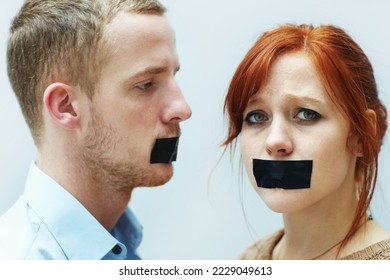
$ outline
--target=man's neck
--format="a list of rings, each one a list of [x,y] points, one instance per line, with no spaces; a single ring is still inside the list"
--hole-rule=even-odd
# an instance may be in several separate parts
[[[37,165],[40,169],[53,179],[79,201],[96,219],[101,225],[109,231],[111,231],[126,208],[130,199],[131,192],[126,193],[115,190],[115,188],[106,183],[97,182],[93,176],[80,165],[72,163],[72,159],[69,159],[65,156],[62,157],[56,154],[56,160],[52,160],[48,157],[38,153]]]

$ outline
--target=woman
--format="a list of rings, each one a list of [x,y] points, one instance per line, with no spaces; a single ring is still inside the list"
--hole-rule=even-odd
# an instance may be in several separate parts
[[[274,211],[282,213],[285,228],[255,243],[242,254],[241,259],[390,259],[390,234],[372,219],[368,212],[370,203],[376,184],[379,151],[387,126],[386,109],[378,98],[372,66],[360,47],[341,29],[333,26],[285,25],[264,34],[249,51],[237,69],[232,79],[225,102],[225,111],[229,118],[229,132],[224,144],[230,146],[235,144],[239,135],[242,155],[250,181],[267,206]]]

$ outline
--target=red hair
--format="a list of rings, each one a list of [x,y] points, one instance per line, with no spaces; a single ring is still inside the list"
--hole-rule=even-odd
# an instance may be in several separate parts
[[[346,245],[356,232],[369,207],[376,184],[378,164],[378,155],[387,127],[387,110],[379,99],[372,66],[369,60],[362,50],[354,40],[340,28],[328,25],[316,27],[309,25],[284,25],[271,31],[264,33],[246,55],[236,70],[229,87],[225,101],[224,110],[228,115],[229,125],[228,134],[223,144],[227,146],[236,143],[237,137],[241,132],[243,121],[243,113],[248,103],[250,97],[257,93],[267,81],[269,71],[274,61],[283,54],[300,51],[305,52],[311,59],[315,66],[325,88],[331,99],[341,110],[351,124],[351,131],[355,133],[360,137],[362,145],[362,156],[357,159],[355,178],[359,183],[359,199],[354,219],[348,232],[342,242],[340,248]],[[369,108],[376,113],[376,124],[369,119],[366,112]]]

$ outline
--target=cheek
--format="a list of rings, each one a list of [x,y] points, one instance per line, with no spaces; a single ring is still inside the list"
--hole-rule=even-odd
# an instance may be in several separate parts
[[[265,142],[265,137],[263,133],[260,133],[252,129],[243,129],[240,135],[240,148],[243,156],[253,158],[257,158],[265,155],[264,154],[265,148],[264,150]]]
[[[252,152],[251,142],[250,142],[246,133],[242,133],[240,137],[240,150],[242,157],[243,160],[246,167],[247,169],[248,165],[248,164],[253,156],[253,150]]]
[[[312,178],[312,182],[314,186],[318,184],[327,184],[331,186],[338,186],[348,177],[349,171],[354,165],[354,159],[350,151],[347,147],[347,140],[344,138],[335,136],[333,137],[325,137],[322,142],[315,146],[315,150],[311,153],[314,155],[314,164]]]
[[[255,187],[257,186],[256,181],[254,177],[252,169],[253,169],[253,165],[252,164],[253,158],[257,158],[261,157],[261,144],[260,140],[256,140],[251,137],[246,133],[242,133],[240,139],[240,148],[241,154],[245,167],[248,177],[252,185]]]

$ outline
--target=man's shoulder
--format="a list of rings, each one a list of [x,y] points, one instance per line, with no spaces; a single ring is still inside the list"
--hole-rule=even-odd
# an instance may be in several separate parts
[[[22,196],[17,200],[15,204],[0,217],[0,259],[49,259],[51,255],[46,253],[47,249],[42,244],[52,244],[48,246],[52,248],[57,247],[50,233],[41,220],[28,205]]]

